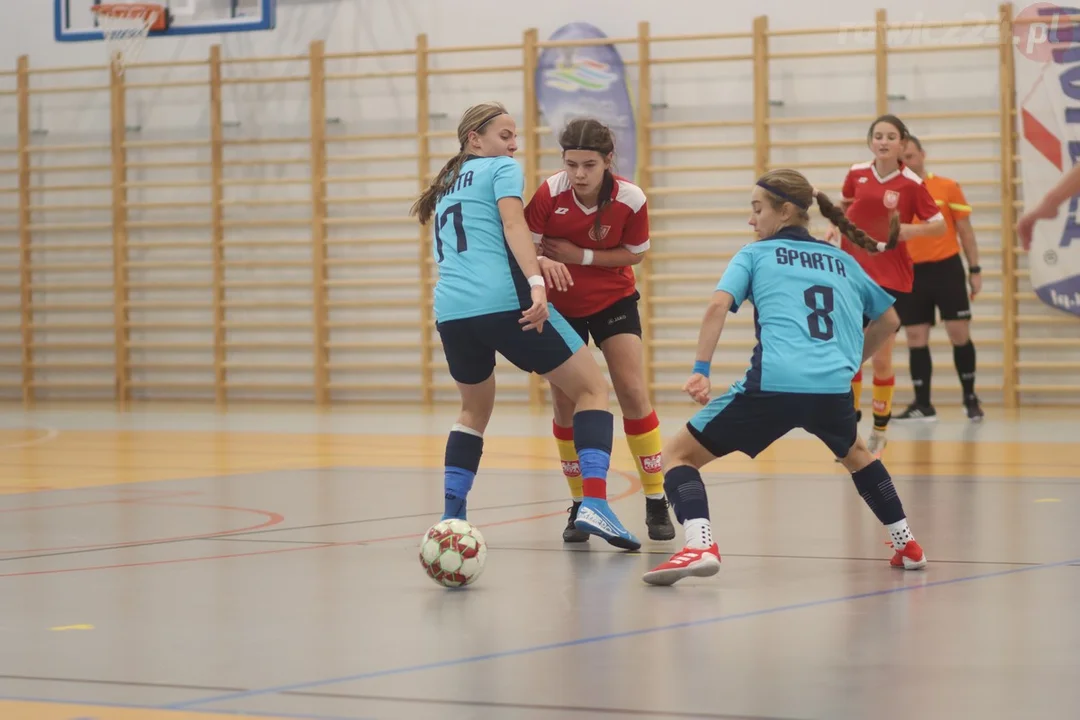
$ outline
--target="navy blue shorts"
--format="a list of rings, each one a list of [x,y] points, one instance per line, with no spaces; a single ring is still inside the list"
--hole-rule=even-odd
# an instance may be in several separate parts
[[[853,393],[835,394],[812,394],[773,392],[742,392],[730,390],[725,394],[714,398],[686,424],[692,436],[714,456],[721,457],[733,452],[741,452],[753,458],[794,428],[801,428],[821,439],[837,458],[845,457],[856,440],[857,424]]]
[[[497,352],[521,370],[543,375],[559,367],[585,344],[562,316],[549,304],[549,318],[540,333],[535,330],[523,331],[521,323],[522,311],[517,310],[451,320],[437,324],[450,373],[455,381],[470,385],[482,383],[490,377],[495,367]]]

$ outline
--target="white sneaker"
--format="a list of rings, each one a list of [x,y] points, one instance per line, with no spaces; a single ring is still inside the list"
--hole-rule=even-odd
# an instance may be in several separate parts
[[[880,459],[883,451],[887,444],[886,431],[875,429],[872,430],[867,442],[867,447],[869,451],[876,459]]]

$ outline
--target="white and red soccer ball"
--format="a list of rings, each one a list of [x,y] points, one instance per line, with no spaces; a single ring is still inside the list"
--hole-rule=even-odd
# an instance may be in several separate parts
[[[451,519],[441,521],[430,528],[423,537],[420,544],[419,558],[428,576],[441,585],[452,588],[470,585],[481,575],[486,559],[487,547],[481,532],[472,524],[464,520]]]

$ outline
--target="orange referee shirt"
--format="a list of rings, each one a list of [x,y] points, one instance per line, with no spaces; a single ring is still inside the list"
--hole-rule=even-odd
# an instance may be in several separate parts
[[[905,243],[914,264],[941,261],[959,253],[961,249],[956,230],[956,221],[968,217],[971,213],[971,208],[967,201],[959,184],[954,180],[927,172],[924,184],[937,204],[946,222],[946,230],[941,236],[917,236],[911,238]]]

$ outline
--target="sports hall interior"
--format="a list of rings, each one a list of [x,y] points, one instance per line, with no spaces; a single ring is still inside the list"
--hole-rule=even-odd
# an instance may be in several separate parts
[[[18,41],[15,19],[5,32],[16,52],[0,60],[0,655],[0,716],[3,720],[466,719],[693,718],[765,720],[1080,718],[1080,443],[1080,318],[1039,301],[1014,226],[1025,206],[1015,77],[1018,4],[838,1],[834,15],[781,2],[689,3],[678,12],[640,0],[611,13],[561,1],[508,13],[486,0],[448,6],[281,0],[275,30],[177,41],[150,37],[138,61],[111,64],[101,42],[59,47],[47,26]],[[623,60],[635,127],[636,181],[648,195],[651,248],[637,270],[649,391],[667,438],[697,409],[684,393],[704,308],[728,260],[747,241],[750,187],[768,168],[795,167],[836,200],[847,168],[867,159],[866,130],[877,115],[895,112],[923,142],[928,169],[961,182],[971,207],[985,284],[971,306],[983,422],[966,419],[949,342],[940,324],[932,330],[934,423],[891,424],[883,457],[930,563],[919,573],[890,569],[886,534],[824,445],[796,430],[755,459],[731,455],[703,470],[723,566],[717,576],[655,589],[640,576],[679,547],[645,539],[642,492],[611,395],[616,430],[609,485],[612,505],[644,544],[637,552],[560,540],[570,500],[553,439],[549,388],[500,360],[497,403],[469,511],[489,546],[482,578],[454,592],[425,577],[416,548],[443,510],[443,451],[459,402],[432,320],[432,232],[407,214],[412,201],[454,151],[457,120],[469,104],[498,99],[516,118],[527,196],[560,167],[560,151],[536,99],[540,57],[591,45],[614,45]],[[714,387],[740,379],[755,345],[752,312],[730,316],[712,363]],[[912,399],[904,332],[897,337],[895,413]],[[604,29],[603,40],[549,41],[555,28],[584,19]],[[341,4],[348,37],[299,20]]]

